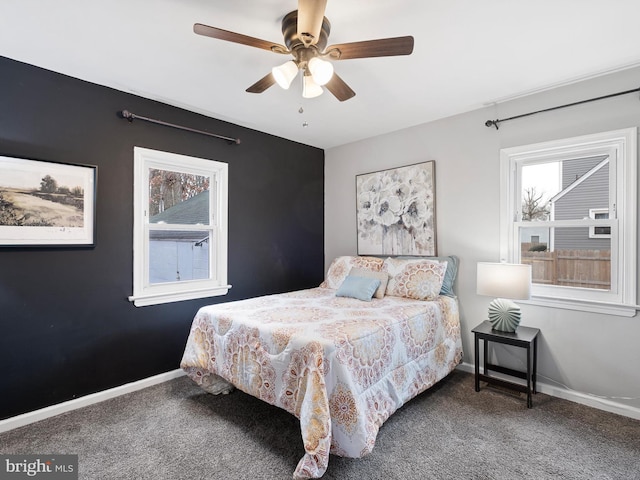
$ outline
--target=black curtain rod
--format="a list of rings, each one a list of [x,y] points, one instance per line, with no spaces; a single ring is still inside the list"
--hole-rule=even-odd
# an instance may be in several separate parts
[[[563,105],[540,110],[507,118],[504,119],[488,120],[485,122],[485,126],[490,127],[494,126],[498,131],[500,123],[540,113],[548,112],[554,110],[573,106],[595,101],[614,97],[628,94],[636,92],[640,92],[640,87],[635,89],[629,90],[598,97]]]
[[[233,138],[219,135],[208,132],[187,127],[179,125],[166,122],[159,120],[137,115],[127,110],[122,110],[120,113],[123,119],[127,119],[130,123],[135,119],[143,120],[148,122],[166,126],[183,130],[213,137],[220,139],[226,140],[230,144],[240,144],[241,142],[239,138]]]

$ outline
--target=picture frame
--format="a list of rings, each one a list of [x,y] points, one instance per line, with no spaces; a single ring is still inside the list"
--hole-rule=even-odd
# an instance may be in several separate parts
[[[96,239],[96,198],[97,166],[70,164],[7,156],[0,156],[0,247],[34,247],[38,246],[57,247],[94,247]]]
[[[437,256],[436,225],[435,167],[435,161],[431,161],[364,174],[356,175],[357,250],[359,255],[418,256]]]

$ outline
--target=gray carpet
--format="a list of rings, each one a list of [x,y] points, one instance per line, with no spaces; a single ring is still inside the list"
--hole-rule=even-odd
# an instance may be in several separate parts
[[[369,456],[359,459],[340,458],[332,455],[324,478],[337,480],[394,479],[640,479],[640,421],[598,410],[542,394],[534,395],[534,408],[526,409],[526,399],[485,386],[479,393],[474,392],[473,376],[456,370],[438,385],[409,402],[395,413],[381,428],[375,448]],[[266,404],[238,391],[226,396],[213,396],[205,393],[184,376],[171,381],[33,424],[0,435],[0,454],[78,454],[80,479],[222,479],[289,479],[303,452],[297,419],[280,409]]]

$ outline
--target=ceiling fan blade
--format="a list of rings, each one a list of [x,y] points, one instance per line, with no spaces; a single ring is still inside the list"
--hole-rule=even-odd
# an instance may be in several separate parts
[[[324,18],[324,14],[326,9],[327,0],[298,0],[297,30],[298,35],[306,46],[313,45],[317,43],[319,39]]]
[[[340,60],[388,56],[408,55],[412,53],[415,39],[411,36],[405,36],[403,37],[397,37],[357,42],[332,45],[327,48],[324,53],[329,55],[334,59]]]
[[[218,28],[196,23],[193,28],[195,33],[201,35],[240,44],[263,49],[279,53],[290,53],[287,48],[282,45],[264,40],[225,30]]]
[[[271,72],[264,77],[246,89],[246,92],[251,93],[261,93],[276,83],[275,79]]]
[[[342,102],[351,98],[355,96],[355,92],[334,72],[334,73],[331,79],[325,86],[338,100]]]

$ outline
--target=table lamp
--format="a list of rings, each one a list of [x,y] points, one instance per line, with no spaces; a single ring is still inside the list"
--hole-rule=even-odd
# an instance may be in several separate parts
[[[520,300],[529,299],[531,294],[531,266],[522,264],[495,263],[477,262],[477,294],[480,295],[497,297],[489,305],[488,317],[493,329],[506,332],[514,332],[519,324],[521,316],[520,307],[511,300]]]

